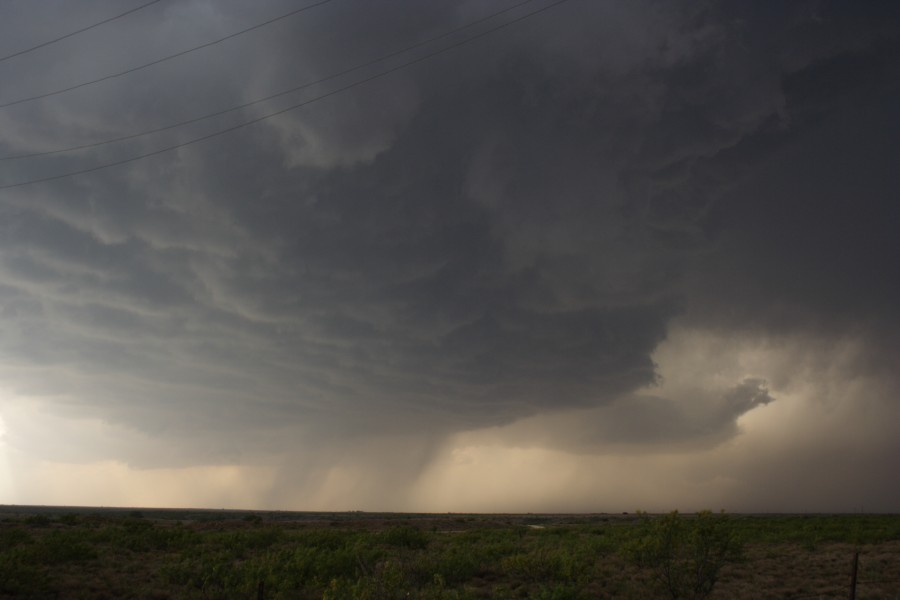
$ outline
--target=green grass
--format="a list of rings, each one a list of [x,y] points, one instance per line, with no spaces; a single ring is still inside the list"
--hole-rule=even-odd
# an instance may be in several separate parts
[[[262,583],[266,599],[513,598],[557,599],[666,597],[654,583],[654,572],[633,559],[633,547],[646,542],[658,517],[611,516],[359,515],[292,521],[245,514],[223,519],[179,520],[148,518],[149,510],[100,514],[64,512],[0,517],[0,598],[35,597],[120,598],[256,598]],[[854,551],[862,552],[861,572],[873,581],[862,586],[859,597],[890,597],[889,590],[900,589],[900,577],[900,516],[739,516],[727,518],[728,531],[748,549],[741,562],[724,566],[711,598],[776,598],[798,593],[845,595],[847,567]],[[697,517],[686,515],[686,528]]]

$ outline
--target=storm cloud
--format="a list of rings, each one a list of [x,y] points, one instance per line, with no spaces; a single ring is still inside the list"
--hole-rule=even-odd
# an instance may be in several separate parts
[[[900,10],[892,3],[797,2],[790,5],[674,2],[376,3],[336,0],[128,75],[0,109],[0,157],[47,152],[153,130],[297,88],[294,92],[177,128],[74,151],[0,161],[0,415],[7,475],[0,468],[0,502],[160,504],[418,510],[588,510],[722,506],[742,510],[897,510],[900,493],[885,456],[897,456],[900,279],[896,158],[900,147]],[[298,2],[165,1],[58,43],[0,62],[0,105],[117,73],[297,10]],[[75,6],[49,1],[8,3],[0,9],[1,57],[101,19],[113,8],[100,0]],[[300,104],[294,109],[195,144],[192,140]],[[110,168],[90,169],[178,145],[186,145]],[[92,483],[76,494],[64,486],[76,477]],[[865,498],[839,491],[850,480]],[[611,476],[624,482],[614,494],[605,485]],[[556,478],[542,490],[532,480]]]

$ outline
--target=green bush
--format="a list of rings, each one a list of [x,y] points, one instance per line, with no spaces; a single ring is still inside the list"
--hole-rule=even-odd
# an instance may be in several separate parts
[[[64,531],[53,531],[42,538],[39,543],[28,547],[29,554],[39,563],[46,565],[56,565],[64,563],[89,560],[97,557],[97,553],[93,546],[84,540],[78,532]]]
[[[33,536],[26,530],[19,528],[13,528],[9,529],[0,529],[0,551],[1,551],[21,545],[31,543],[33,540]]]
[[[387,561],[377,565],[372,573],[352,581],[347,578],[332,578],[322,596],[323,600],[398,600],[410,597],[411,592],[402,569],[400,565],[394,562]]]
[[[52,522],[50,518],[45,515],[41,514],[37,514],[26,517],[24,521],[27,525],[34,527],[44,527],[49,526]]]
[[[423,549],[427,547],[429,542],[429,537],[427,533],[415,527],[409,526],[401,526],[392,528],[384,532],[383,537],[383,542],[390,546],[414,549]]]
[[[658,585],[674,599],[703,599],[710,595],[723,565],[741,558],[741,546],[726,515],[703,511],[693,519],[682,518],[676,510],[662,517],[650,518],[642,515],[638,536],[624,546],[626,555],[637,567],[651,570]]]
[[[438,551],[434,551],[419,555],[412,559],[408,566],[408,573],[414,582],[422,585],[439,580],[444,584],[454,586],[469,580],[477,574],[482,568],[482,562],[477,552],[455,546],[443,547]]]
[[[68,526],[76,526],[79,522],[79,518],[77,514],[73,513],[67,513],[59,516],[58,521],[62,524]]]
[[[0,596],[23,597],[40,591],[46,586],[46,578],[42,577],[39,571],[22,552],[13,551],[0,554]]]

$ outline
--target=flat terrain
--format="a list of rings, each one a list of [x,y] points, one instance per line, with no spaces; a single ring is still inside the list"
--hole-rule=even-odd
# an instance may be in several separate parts
[[[635,548],[650,539],[662,517],[642,515],[527,515],[320,513],[158,509],[109,509],[0,506],[0,598],[296,598],[300,599],[461,598],[671,598],[658,579],[659,569],[635,560]],[[900,515],[730,515],[719,523],[743,550],[721,568],[710,599],[769,598],[848,598],[853,557],[859,553],[857,599],[900,599]],[[689,526],[697,518],[687,514],[678,521]]]

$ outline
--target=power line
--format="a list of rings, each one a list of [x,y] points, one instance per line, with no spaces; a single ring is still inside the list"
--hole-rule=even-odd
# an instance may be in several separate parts
[[[277,111],[245,121],[239,124],[183,142],[142,154],[92,167],[61,174],[10,184],[0,185],[0,190],[15,188],[33,184],[57,180],[126,164],[168,152],[201,142],[225,134],[297,109],[364,84],[419,63],[464,45],[567,2],[569,0],[557,0],[552,3],[446,47],[422,56],[320,95]]]
[[[209,47],[227,40],[260,28],[308,10],[328,3],[333,0],[321,0],[317,2],[295,10],[247,28],[206,43],[180,51],[170,55],[112,74],[95,79],[52,91],[0,104],[0,109],[32,101],[57,95],[97,83],[116,78],[165,62],[198,50]]]
[[[524,0],[516,4],[468,23],[464,25],[417,43],[405,47],[317,80],[296,86],[289,89],[222,110],[152,129],[95,142],[59,149],[0,157],[0,161],[31,158],[82,150],[162,132],[239,110],[317,85],[321,84],[432,43],[475,26],[535,1],[536,0]]]
[[[0,62],[29,53],[33,51],[50,45],[108,23],[121,18],[155,4],[162,0],[153,0],[114,16],[105,19],[90,25],[63,35],[59,37],[52,39],[2,57],[0,57]]]

